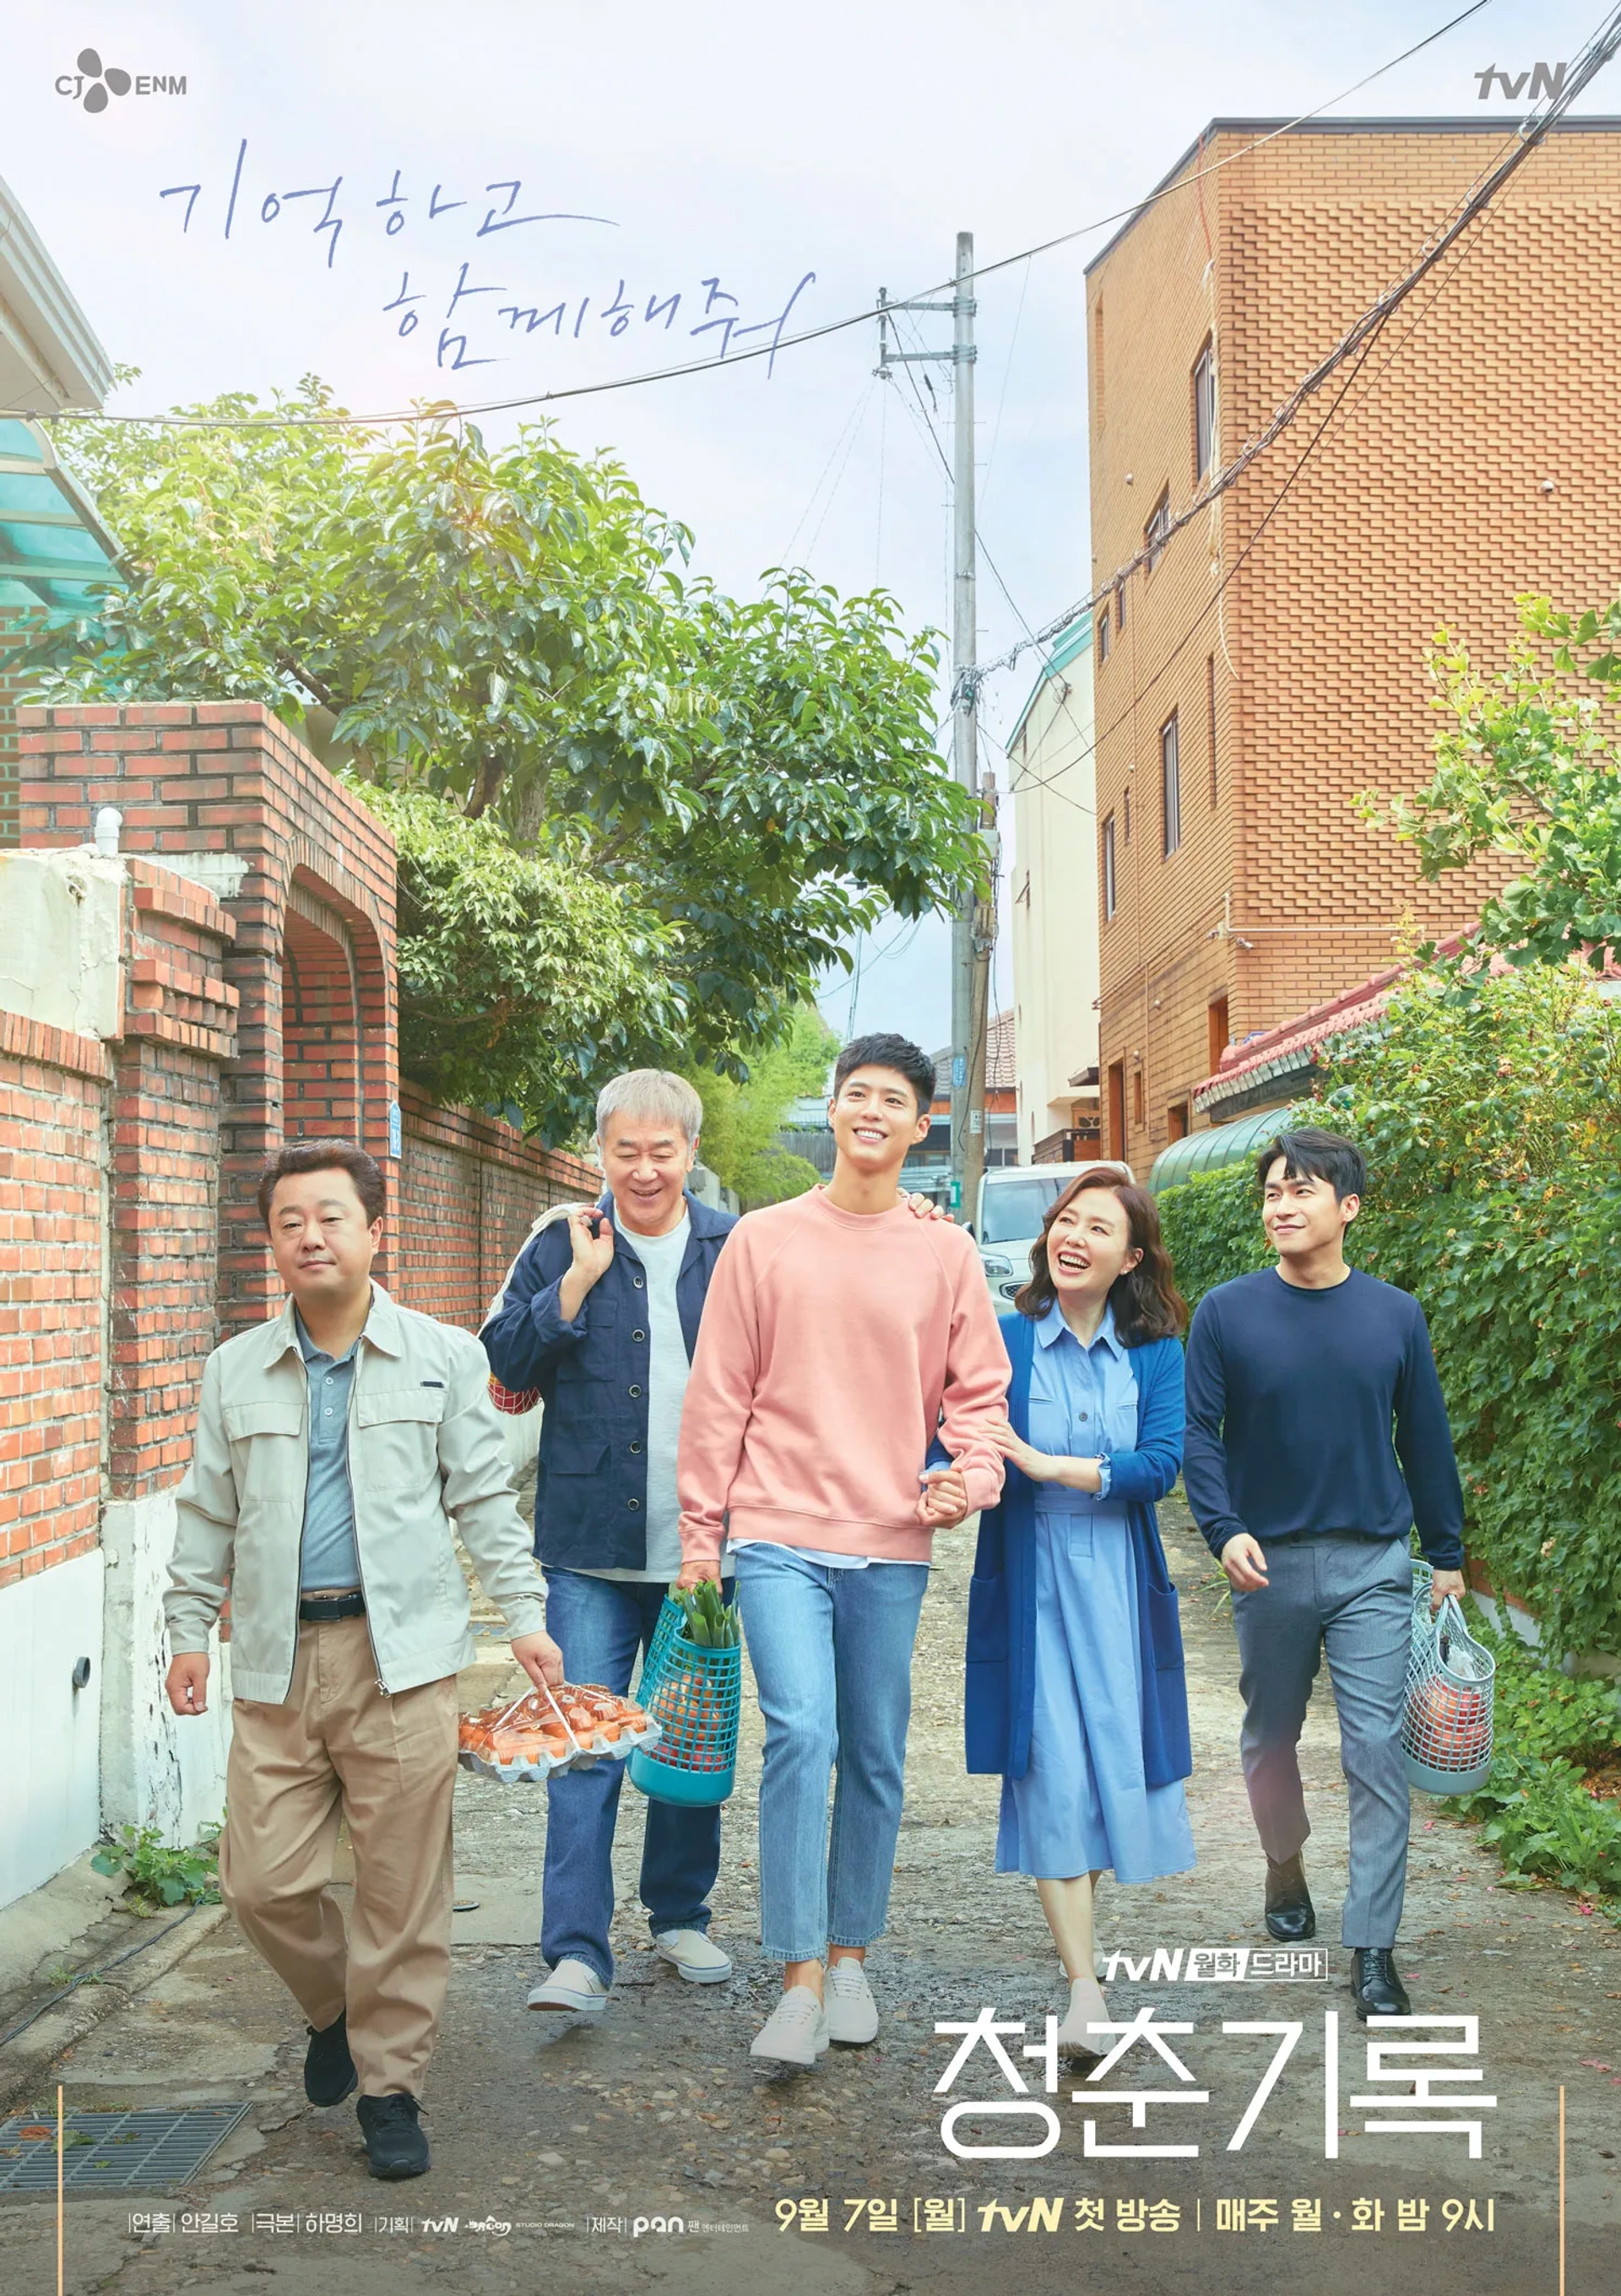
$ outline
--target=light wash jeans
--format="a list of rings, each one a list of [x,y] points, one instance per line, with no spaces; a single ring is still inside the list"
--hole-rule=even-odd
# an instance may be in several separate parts
[[[626,1764],[616,1759],[550,1775],[543,1882],[542,1952],[551,1966],[567,1956],[580,1960],[611,1987],[615,1969],[608,1935],[614,1906],[612,1848]],[[546,1568],[547,1629],[562,1649],[568,1680],[597,1683],[621,1693],[629,1692],[638,1652],[649,1644],[665,1593],[662,1583],[604,1580],[575,1570]],[[718,1807],[687,1808],[647,1800],[639,1888],[653,1934],[679,1928],[707,1931],[711,1917],[707,1898],[719,1870],[721,1811]]]
[[[912,1652],[928,1573],[927,1564],[881,1563],[851,1570],[810,1562],[791,1547],[760,1541],[735,1550],[737,1593],[766,1728],[759,1816],[761,1947],[768,1956],[786,1961],[823,1959],[828,1944],[865,1948],[885,1927],[901,1809]],[[827,1808],[829,1777],[837,1764],[829,1841]]]

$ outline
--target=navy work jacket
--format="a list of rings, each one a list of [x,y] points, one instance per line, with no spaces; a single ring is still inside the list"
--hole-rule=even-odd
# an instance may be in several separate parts
[[[520,1255],[496,1313],[479,1333],[496,1378],[509,1389],[539,1390],[543,1404],[535,1512],[535,1547],[543,1564],[572,1569],[645,1569],[649,1345],[645,1270],[614,1218],[614,1258],[570,1323],[561,1316],[558,1292],[573,1258],[568,1222],[558,1220],[535,1236]],[[679,1312],[689,1361],[717,1255],[736,1217],[711,1209],[687,1193],[690,1231],[677,1282]],[[613,1218],[612,1195],[604,1193],[599,1205]]]
[[[1184,1429],[1184,1359],[1181,1341],[1170,1337],[1127,1350],[1139,1390],[1137,1448],[1112,1455],[1109,1499],[1125,1503],[1137,1583],[1144,1781],[1150,1789],[1186,1777],[1191,1773],[1189,1727],[1177,1593],[1169,1579],[1154,1503],[1172,1490],[1179,1472]],[[1008,1459],[1001,1503],[983,1515],[970,1587],[965,1693],[967,1769],[1023,1778],[1028,1770],[1033,1716],[1036,1612],[1035,1518],[1037,1486]],[[1016,1312],[998,1319],[1012,1366],[1008,1414],[1016,1431],[1027,1441],[1035,1324]]]

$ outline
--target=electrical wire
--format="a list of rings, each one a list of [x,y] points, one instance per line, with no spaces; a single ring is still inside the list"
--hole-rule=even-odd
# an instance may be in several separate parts
[[[1114,720],[1094,732],[1089,743],[1045,778],[1030,775],[1019,786],[1051,789],[1059,778],[1091,756],[1107,737],[1133,718],[1145,698],[1187,647],[1212,611],[1218,608],[1226,591],[1283,503],[1356,381],[1383,328],[1368,341],[1351,374],[1301,456],[1213,594],[1173,649],[1161,661]],[[1346,409],[1345,422],[1348,424],[1365,405],[1391,365],[1482,242],[1491,219],[1486,217],[1481,234],[1464,246],[1436,290]]]
[[[1171,539],[1230,488],[1296,421],[1307,404],[1339,368],[1380,332],[1391,316],[1469,228],[1489,213],[1492,202],[1600,70],[1621,49],[1621,6],[1612,10],[1578,56],[1560,88],[1540,116],[1526,119],[1504,155],[1472,185],[1407,272],[1370,304],[1286,398],[1258,434],[1200,488],[1184,510],[1157,524],[1140,549],[1085,597],[1027,639],[991,661],[960,668],[952,701],[971,698],[986,677],[1012,666],[1031,645],[1044,645],[1119,587],[1132,573],[1157,560]]]
[[[881,307],[875,306],[750,348],[615,378],[464,406],[446,400],[359,416],[344,411],[295,416],[214,417],[182,413],[141,415],[76,409],[42,415],[34,410],[0,409],[0,419],[54,422],[87,422],[120,425],[244,431],[316,428],[368,429],[508,413],[748,365],[873,322]],[[1471,0],[1471,4],[1343,90],[1190,176],[1182,173],[1127,206],[975,268],[971,277],[976,281],[1142,215],[1173,193],[1211,176],[1320,117],[1428,48],[1493,4],[1493,0]],[[959,288],[955,274],[906,298],[917,302]]]

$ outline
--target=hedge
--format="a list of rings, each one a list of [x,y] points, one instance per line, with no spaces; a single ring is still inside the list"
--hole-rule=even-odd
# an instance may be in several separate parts
[[[1347,1240],[1353,1263],[1414,1294],[1425,1307],[1466,1489],[1466,1543],[1500,1587],[1532,1604],[1550,1653],[1621,1650],[1621,1013],[1580,973],[1541,968],[1462,986],[1441,972],[1411,975],[1379,1023],[1336,1046],[1322,1067],[1319,1120],[1357,1139],[1370,1160],[1369,1195]],[[1192,1306],[1214,1284],[1271,1261],[1260,1229],[1252,1167],[1197,1177],[1162,1194],[1158,1204],[1180,1283]]]

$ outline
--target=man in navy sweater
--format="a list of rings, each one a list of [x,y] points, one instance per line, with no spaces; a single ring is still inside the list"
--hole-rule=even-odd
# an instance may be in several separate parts
[[[1307,1128],[1280,1133],[1259,1156],[1263,1224],[1279,1264],[1214,1288],[1199,1304],[1188,1341],[1185,1486],[1197,1523],[1231,1582],[1246,1711],[1240,1746],[1251,1806],[1268,1862],[1264,1906],[1268,1932],[1286,1943],[1312,1937],[1316,1923],[1301,1857],[1309,1829],[1296,1751],[1321,1653],[1326,1648],[1338,1713],[1349,1804],[1350,1881],[1341,1920],[1359,2017],[1410,2013],[1392,1953],[1403,1906],[1410,1795],[1400,1738],[1412,1602],[1409,1533],[1415,1525],[1433,1571],[1432,1604],[1464,1593],[1461,1490],[1425,1319],[1414,1299],[1345,1263],[1344,1234],[1358,1212],[1366,1173],[1360,1150],[1338,1135]]]

